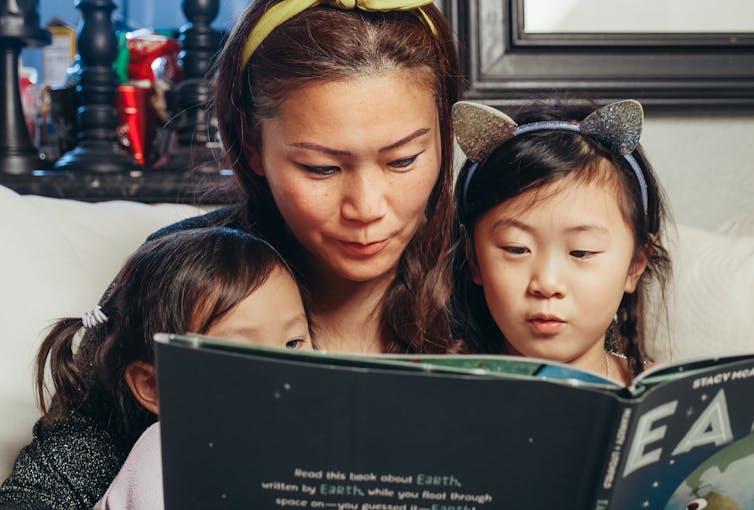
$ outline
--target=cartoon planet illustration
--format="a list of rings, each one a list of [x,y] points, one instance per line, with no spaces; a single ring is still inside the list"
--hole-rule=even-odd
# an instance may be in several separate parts
[[[750,434],[718,451],[703,462],[680,484],[666,505],[664,510],[733,510],[754,509],[754,486],[751,482],[754,471],[754,434]]]
[[[741,509],[737,502],[731,498],[725,495],[719,494],[713,491],[709,491],[704,497],[694,499],[687,504],[685,508],[687,510],[700,510],[704,509],[711,510],[741,510]]]

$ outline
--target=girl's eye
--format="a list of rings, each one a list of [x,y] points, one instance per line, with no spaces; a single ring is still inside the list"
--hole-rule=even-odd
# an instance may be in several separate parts
[[[502,249],[505,252],[514,255],[523,255],[529,252],[529,249],[525,247],[521,246],[503,246]]]
[[[304,344],[306,342],[302,339],[291,339],[286,342],[285,347],[285,348],[290,349],[300,349]]]
[[[418,154],[405,158],[395,160],[389,163],[389,167],[400,170],[408,168],[414,164],[419,155]]]
[[[288,349],[301,349],[305,344],[306,346],[306,339],[304,338],[294,338],[290,340],[288,340],[285,344],[285,348]]]
[[[578,259],[585,259],[590,257],[597,253],[593,252],[584,250],[574,250],[570,252],[570,255]]]
[[[335,173],[340,169],[335,166],[313,166],[301,164],[300,166],[307,172],[319,176],[327,176]]]

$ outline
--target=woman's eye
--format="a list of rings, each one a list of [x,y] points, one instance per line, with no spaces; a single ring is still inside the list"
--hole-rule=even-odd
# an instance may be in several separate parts
[[[389,166],[395,169],[405,169],[409,167],[414,164],[420,154],[417,154],[406,158],[395,160],[389,163]]]
[[[505,252],[514,255],[521,255],[525,254],[529,252],[529,249],[525,247],[521,246],[503,246],[502,249]]]
[[[313,166],[301,164],[300,166],[307,172],[319,176],[325,176],[330,175],[337,172],[339,168],[335,166]]]
[[[290,349],[300,349],[304,344],[304,340],[302,339],[291,339],[293,340],[288,340],[285,345],[285,348]]]

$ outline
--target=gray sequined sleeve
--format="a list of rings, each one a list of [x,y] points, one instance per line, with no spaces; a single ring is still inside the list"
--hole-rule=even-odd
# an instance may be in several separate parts
[[[128,453],[128,445],[118,445],[104,427],[93,420],[77,413],[73,413],[50,428],[39,422],[35,425],[33,441],[21,450],[10,475],[0,487],[0,510],[44,510],[89,510],[98,501],[118,472]]]

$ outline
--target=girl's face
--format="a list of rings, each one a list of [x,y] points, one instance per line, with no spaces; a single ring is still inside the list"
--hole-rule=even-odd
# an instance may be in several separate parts
[[[646,265],[644,256],[634,257],[634,234],[621,215],[613,188],[603,182],[581,183],[557,181],[539,189],[526,192],[493,208],[480,217],[474,226],[473,247],[476,258],[473,281],[482,286],[492,316],[507,340],[507,350],[512,354],[543,358],[593,369],[604,366],[604,336],[624,294],[633,292]]]
[[[298,287],[292,275],[277,265],[271,272],[265,282],[209,327],[205,334],[209,336],[259,345],[300,349],[312,349],[307,319]]]
[[[393,277],[400,256],[423,221],[427,201],[439,175],[441,156],[440,129],[433,91],[405,73],[392,71],[379,74],[336,81],[317,82],[296,90],[283,101],[278,117],[262,120],[261,152],[252,163],[257,172],[267,179],[274,199],[288,226],[309,255],[315,277],[321,280],[343,279],[354,282],[368,282]]]

